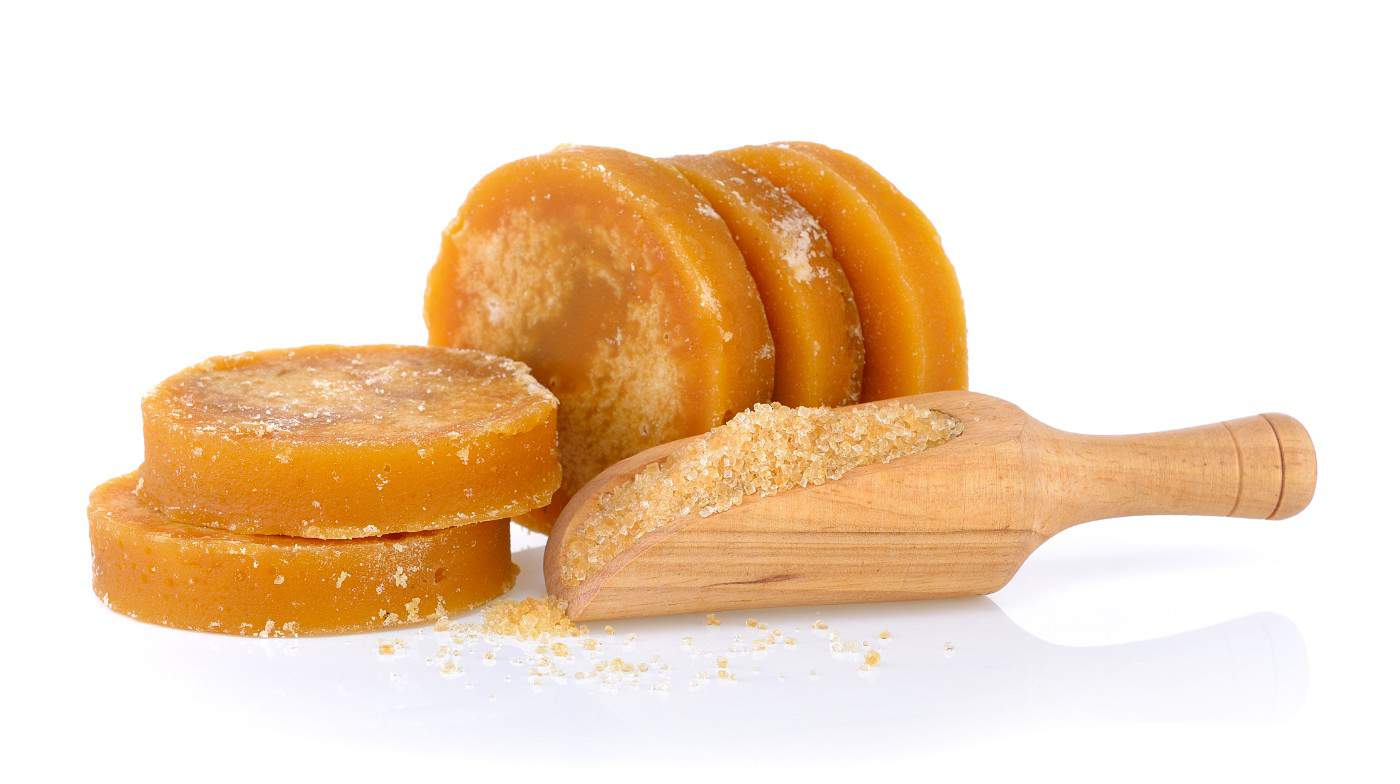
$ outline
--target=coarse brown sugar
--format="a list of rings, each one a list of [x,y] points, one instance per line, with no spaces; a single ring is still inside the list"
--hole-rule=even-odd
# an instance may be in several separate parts
[[[584,635],[584,631],[568,618],[565,604],[557,599],[528,597],[520,600],[502,600],[494,602],[484,608],[481,629],[485,633],[530,640],[552,637],[576,637]]]
[[[707,517],[741,504],[746,496],[768,496],[797,487],[812,486],[835,480],[856,468],[915,454],[956,437],[962,430],[960,422],[947,414],[905,403],[889,402],[842,408],[791,408],[776,404],[759,404],[684,445],[663,460],[647,465],[630,478],[605,493],[572,524],[579,534],[572,536],[561,558],[561,574],[566,585],[579,585],[643,536],[689,514]]]

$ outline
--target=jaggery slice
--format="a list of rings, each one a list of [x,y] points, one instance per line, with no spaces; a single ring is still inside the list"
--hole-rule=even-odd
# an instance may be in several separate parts
[[[556,400],[520,363],[475,351],[417,346],[315,346],[211,358],[165,380],[142,400],[146,458],[141,470],[143,499],[171,518],[239,532],[335,539],[434,529],[509,517],[547,504],[560,479],[556,445]]]
[[[139,500],[139,477],[133,473],[108,481],[93,491],[88,510],[95,593],[112,609],[144,622],[191,630],[266,637],[352,632],[414,623],[468,610],[510,590],[518,570],[510,558],[508,520],[487,521],[439,530],[346,540],[325,540],[242,534],[172,520]]]
[[[774,400],[788,406],[838,406],[856,402],[860,395],[865,351],[856,304],[843,269],[836,261],[825,230],[801,204],[756,172],[728,159],[712,156],[680,156],[666,159],[689,179],[723,218],[744,257],[764,305],[775,348]]]
[[[705,431],[756,402],[771,399],[774,369],[773,344],[758,291],[723,220],[683,174],[652,159],[610,148],[569,146],[501,166],[477,183],[445,233],[424,299],[430,344],[477,348],[522,360],[558,398],[562,484],[549,508],[516,519],[545,532],[574,491],[608,465],[656,444]]]
[[[854,157],[817,144],[796,142],[739,148],[715,153],[754,169],[786,191],[813,214],[825,229],[853,290],[859,311],[866,347],[863,400],[874,400],[926,392],[967,388],[966,326],[961,296],[955,272],[944,254],[938,234],[923,213],[876,171]]]
[[[573,534],[561,558],[560,575],[567,586],[579,585],[644,536],[688,515],[709,517],[742,503],[749,496],[761,497],[836,480],[855,468],[909,456],[946,442],[963,432],[961,422],[945,413],[895,401],[840,408],[791,408],[778,404],[760,404],[686,444],[659,461],[643,466],[637,473],[602,494],[571,523]]]
[[[791,147],[824,161],[859,189],[880,212],[899,244],[902,257],[906,263],[914,262],[929,300],[929,320],[926,324],[933,336],[933,386],[927,390],[966,389],[968,385],[965,312],[959,285],[955,272],[943,249],[941,238],[932,223],[922,211],[874,168],[851,154],[812,142],[790,142]]]

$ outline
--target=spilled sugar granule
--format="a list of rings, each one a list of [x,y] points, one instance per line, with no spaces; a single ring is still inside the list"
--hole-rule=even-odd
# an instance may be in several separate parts
[[[577,637],[585,634],[585,630],[567,617],[565,605],[556,599],[531,597],[515,601],[499,600],[486,606],[482,612],[483,618],[480,629],[484,633],[530,640],[553,637]]]
[[[637,652],[633,646],[654,647],[635,633],[620,634],[618,630],[593,638],[584,624],[570,624],[562,614],[563,606],[548,598],[531,598],[498,601],[482,613],[483,623],[455,622],[441,616],[431,629],[440,636],[425,638],[416,648],[425,654],[426,665],[446,680],[458,681],[465,689],[473,689],[475,677],[497,667],[510,669],[492,678],[503,684],[523,681],[535,694],[552,686],[584,687],[604,694],[633,690],[662,696],[671,692],[674,672],[660,652]],[[681,655],[702,665],[687,684],[691,692],[718,685],[728,687],[766,677],[759,665],[774,656],[779,667],[798,645],[797,639],[752,617],[734,635],[709,633],[709,645],[698,646],[694,636],[679,637]],[[855,672],[868,677],[885,659],[869,642],[845,639],[824,627],[812,632],[828,642],[832,661],[855,665]],[[410,648],[403,639],[380,639],[375,648],[382,659],[394,659]],[[774,677],[780,684],[788,679],[780,670]],[[389,672],[389,680],[399,680],[399,673]]]
[[[644,535],[691,513],[706,517],[727,510],[752,495],[767,496],[797,487],[819,485],[839,478],[854,468],[908,456],[945,442],[961,434],[961,423],[947,414],[902,403],[876,404],[843,409],[791,407],[761,403],[687,444],[662,461],[650,464],[606,494],[573,525],[578,532],[562,555],[562,577],[568,585],[578,585]]]

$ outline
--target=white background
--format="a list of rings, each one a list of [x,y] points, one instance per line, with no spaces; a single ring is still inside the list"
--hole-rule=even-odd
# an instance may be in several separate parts
[[[327,765],[337,779],[432,774],[472,781],[480,764],[514,776],[537,764],[619,774],[647,766],[679,779],[737,763],[768,776],[839,772],[844,777],[1148,779],[1382,779],[1395,775],[1396,687],[1396,267],[1400,260],[1400,36],[1393,5],[1264,3],[852,5],[741,3],[424,6],[34,3],[0,5],[0,317],[3,321],[5,533],[1,765],[37,772],[135,773],[155,779],[305,778]],[[372,651],[380,635],[289,642],[237,640],[150,628],[106,612],[90,594],[84,508],[88,489],[140,461],[139,395],[164,376],[210,354],[321,342],[422,342],[421,291],[442,229],[474,180],[498,164],[566,142],[607,144],[661,156],[790,138],[818,140],[862,155],[917,201],[940,228],[967,298],[973,389],[1005,397],[1057,427],[1105,433],[1166,429],[1277,409],[1299,417],[1315,437],[1322,472],[1314,505],[1288,522],[1171,518],[1100,522],[1064,533],[1035,554],[1008,589],[977,602],[759,612],[762,621],[804,631],[798,648],[736,665],[740,684],[687,688],[707,659],[681,649],[681,635],[722,651],[739,618],[715,631],[694,618],[618,624],[676,673],[669,695],[548,684],[536,694],[507,662],[445,680],[427,663],[433,635],[404,635],[413,650],[386,662]],[[818,616],[855,639],[893,632],[877,674],[862,677],[806,628]],[[522,594],[538,590],[538,539],[521,537]]]

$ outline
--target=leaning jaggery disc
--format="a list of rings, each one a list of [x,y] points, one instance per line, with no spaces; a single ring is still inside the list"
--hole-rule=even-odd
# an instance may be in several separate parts
[[[681,173],[652,159],[609,148],[561,147],[549,153],[510,163],[489,174],[471,190],[457,217],[444,232],[439,259],[430,275],[424,306],[430,344],[476,348],[519,359],[559,398],[559,438],[564,480],[548,510],[516,519],[545,531],[574,491],[610,464],[653,445],[707,430],[757,402],[771,399],[774,375],[773,345],[761,300],[740,253],[719,215]]]
[[[866,346],[863,400],[874,400],[931,391],[967,388],[967,371],[965,322],[959,285],[933,226],[918,208],[872,168],[852,156],[813,143],[790,143],[737,148],[716,154],[752,168],[782,188],[815,215],[827,233],[855,294]]]
[[[509,517],[547,504],[561,477],[556,455],[556,400],[518,362],[474,351],[414,346],[318,346],[212,358],[161,382],[142,402],[146,458],[141,470],[141,498],[173,519],[239,532],[337,539],[434,529]]]
[[[242,534],[172,521],[139,500],[137,475],[129,474],[106,482],[92,492],[88,511],[93,562],[93,590],[111,609],[142,621],[184,629],[266,637],[349,632],[414,623],[470,609],[511,589],[518,570],[510,559],[508,520],[487,521],[440,530],[348,540],[319,540]]]
[[[774,400],[789,406],[838,406],[856,402],[860,397],[864,356],[858,311],[844,272],[836,261],[825,232],[812,215],[787,194],[754,171],[730,160],[713,156],[682,156],[666,159],[690,180],[723,218],[742,253],[762,299],[775,346]]]

